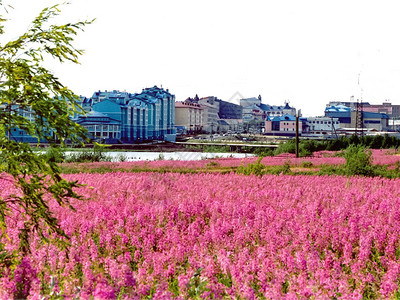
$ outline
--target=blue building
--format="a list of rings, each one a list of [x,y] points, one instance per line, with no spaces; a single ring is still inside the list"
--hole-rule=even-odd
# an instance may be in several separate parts
[[[107,143],[116,143],[120,140],[121,136],[121,130],[120,121],[113,119],[106,115],[99,112],[94,111],[90,111],[85,115],[81,115],[76,119],[76,123],[77,123],[88,130],[89,138],[99,141]]]
[[[325,112],[325,116],[328,117],[333,118],[337,118],[340,124],[345,127],[350,127],[351,121],[351,108],[343,105],[334,105],[326,107]]]
[[[143,89],[141,93],[131,93],[115,91],[95,92],[91,98],[80,96],[76,103],[84,110],[70,117],[76,122],[84,127],[88,130],[90,139],[105,141],[107,143],[132,143],[156,140],[165,141],[175,141],[176,137],[175,122],[175,96],[166,89],[155,87]],[[10,139],[25,142],[37,142],[37,138],[30,135],[18,128],[11,128],[7,133]],[[12,107],[12,109],[22,116],[34,121],[34,116],[28,108],[24,110],[17,107]],[[47,142],[43,140],[40,142]]]
[[[119,121],[121,125],[121,133],[120,138],[122,142],[131,143],[154,140],[169,141],[175,141],[176,136],[175,129],[175,97],[167,90],[153,86],[155,87],[143,89],[141,93],[131,94],[131,93],[115,91],[109,92],[94,92],[92,99],[93,105],[92,109],[97,112],[100,112],[115,120]]]
[[[341,127],[346,128],[357,128],[373,129],[377,131],[385,131],[389,130],[389,123],[388,125],[389,116],[384,113],[373,112],[363,111],[358,111],[353,108],[348,107],[343,105],[334,105],[326,107],[325,112],[325,116],[332,118],[337,118],[340,123]]]

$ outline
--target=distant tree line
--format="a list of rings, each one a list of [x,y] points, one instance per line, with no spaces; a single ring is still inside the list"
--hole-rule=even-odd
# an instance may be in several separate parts
[[[359,135],[344,136],[334,140],[301,140],[299,144],[299,152],[300,156],[309,156],[318,151],[338,151],[347,149],[350,146],[359,146],[372,149],[381,149],[396,148],[400,147],[400,139],[396,138],[397,137],[386,135],[366,136],[357,136]],[[276,150],[265,153],[258,153],[261,155],[276,155],[282,153],[295,153],[295,139],[292,139],[287,142],[280,145]]]

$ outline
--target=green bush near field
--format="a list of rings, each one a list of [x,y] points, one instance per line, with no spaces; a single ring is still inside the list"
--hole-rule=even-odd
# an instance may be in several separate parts
[[[351,175],[374,176],[374,170],[372,166],[372,153],[369,149],[364,147],[360,145],[354,146],[356,145],[350,145],[345,152],[345,156],[346,162],[344,167],[345,171],[345,174],[351,176]]]

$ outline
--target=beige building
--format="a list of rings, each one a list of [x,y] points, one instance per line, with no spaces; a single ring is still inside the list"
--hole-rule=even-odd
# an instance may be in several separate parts
[[[203,130],[209,133],[216,132],[218,127],[219,114],[219,102],[215,100],[218,98],[211,96],[209,97],[205,97],[200,99],[199,102],[201,108],[203,108],[204,116],[204,125]]]
[[[204,109],[198,104],[187,101],[176,101],[175,104],[175,126],[185,127],[186,132],[189,133],[199,132],[203,130],[204,124]]]

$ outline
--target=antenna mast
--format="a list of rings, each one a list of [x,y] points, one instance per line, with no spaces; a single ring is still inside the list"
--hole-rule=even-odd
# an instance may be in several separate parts
[[[358,76],[358,84],[360,88],[360,98],[357,98],[356,109],[356,114],[355,133],[356,135],[360,135],[362,136],[364,135],[363,124],[363,105],[362,98],[363,90],[360,86],[360,74],[362,73],[359,73]],[[360,133],[358,133],[358,129],[360,129]]]

